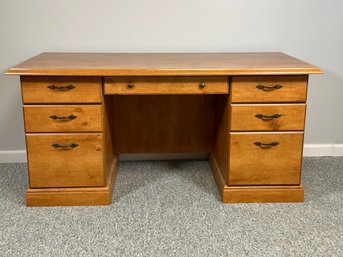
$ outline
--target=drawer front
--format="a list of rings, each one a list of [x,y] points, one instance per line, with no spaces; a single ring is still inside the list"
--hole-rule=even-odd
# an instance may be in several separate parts
[[[25,128],[26,132],[102,132],[102,105],[24,105]]]
[[[108,77],[105,78],[104,91],[105,94],[228,94],[229,90],[228,81],[228,77]]]
[[[101,77],[21,77],[22,92],[23,102],[26,103],[101,103],[102,89]]]
[[[303,133],[299,132],[259,133],[238,133],[230,132],[229,175],[229,185],[299,185],[300,181],[302,157],[303,141]]]
[[[305,117],[306,105],[304,104],[231,104],[231,131],[257,131],[268,130],[272,131],[283,130],[304,130]]]
[[[30,134],[26,135],[27,151],[29,172],[30,188],[59,187],[105,186],[105,179],[103,170],[102,147],[102,133],[98,134]]]
[[[231,83],[232,101],[234,103],[263,102],[306,102],[307,88],[307,76],[245,76],[243,77],[232,77]]]

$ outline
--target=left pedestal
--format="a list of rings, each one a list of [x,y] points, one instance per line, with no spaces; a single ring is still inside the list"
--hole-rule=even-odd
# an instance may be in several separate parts
[[[102,77],[52,77],[26,76],[21,78],[23,109],[25,125],[29,180],[29,188],[26,193],[26,206],[57,206],[80,205],[106,205],[111,203],[111,196],[118,164],[118,158],[113,151],[113,143],[110,131],[110,122],[107,114],[110,110],[111,104],[105,101],[102,92]]]

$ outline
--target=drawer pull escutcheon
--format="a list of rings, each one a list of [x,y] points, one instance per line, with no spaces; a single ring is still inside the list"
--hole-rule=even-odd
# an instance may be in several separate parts
[[[79,146],[79,145],[74,143],[70,144],[60,144],[56,143],[51,145],[53,146],[53,147],[58,149],[67,150],[75,148]]]
[[[200,82],[199,84],[199,88],[202,89],[206,87],[206,83],[204,82]]]
[[[278,144],[280,143],[275,141],[270,143],[254,142],[254,144],[262,148],[267,149],[272,147],[275,146],[280,145]]]
[[[59,121],[69,121],[77,118],[78,117],[74,115],[64,116],[50,115],[52,116],[49,116],[51,119]]]
[[[275,114],[270,116],[261,114],[256,114],[255,117],[263,120],[270,120],[281,117],[283,115],[279,114]]]
[[[132,82],[128,83],[127,87],[130,89],[132,89],[134,87],[134,83],[130,83]]]
[[[75,86],[70,84],[70,85],[63,86],[49,85],[48,88],[56,91],[67,91],[71,90],[75,88]]]
[[[273,90],[282,88],[283,86],[279,84],[277,84],[273,86],[267,86],[260,84],[255,87],[258,89],[260,89],[264,91],[271,91]]]

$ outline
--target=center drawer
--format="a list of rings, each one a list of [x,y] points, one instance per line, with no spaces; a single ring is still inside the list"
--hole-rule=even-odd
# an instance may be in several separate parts
[[[33,188],[59,187],[75,187],[98,186],[105,186],[105,178],[103,170],[102,145],[102,134],[93,133],[88,134],[84,133],[82,134],[27,134],[26,137],[30,187]]]
[[[228,77],[106,77],[104,81],[104,94],[110,95],[113,94],[228,94],[229,92]]]

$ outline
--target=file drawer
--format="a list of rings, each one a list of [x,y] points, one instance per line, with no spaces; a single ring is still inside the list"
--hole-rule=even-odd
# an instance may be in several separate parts
[[[105,178],[103,169],[102,146],[102,133],[96,134],[97,133],[88,134],[84,133],[82,134],[27,134],[26,137],[29,174],[30,188],[37,188],[60,187],[76,187],[99,186],[105,186]]]
[[[229,185],[299,185],[300,181],[302,157],[303,141],[303,132],[285,132],[271,133],[263,132],[257,133],[247,132],[245,133],[231,132],[229,142],[230,147],[229,156]]]
[[[21,77],[22,93],[23,101],[25,104],[36,103],[101,103],[102,95],[102,83],[100,77],[25,77]]]
[[[308,76],[239,76],[237,77],[232,77],[231,82],[231,94],[232,92],[231,101],[234,103],[243,103],[276,102],[306,102],[307,86],[307,82]]]
[[[228,77],[106,77],[104,85],[104,94],[178,94],[228,94],[229,90]]]
[[[306,104],[231,104],[231,131],[264,131],[300,130],[304,130],[305,118]]]
[[[102,105],[26,105],[24,108],[25,128],[26,132],[102,132]]]

